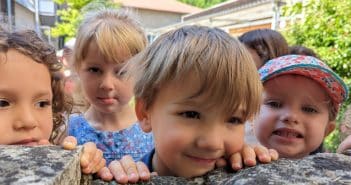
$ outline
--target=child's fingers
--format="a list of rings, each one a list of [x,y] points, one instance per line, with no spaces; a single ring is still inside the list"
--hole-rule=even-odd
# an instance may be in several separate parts
[[[279,156],[278,152],[274,149],[268,149],[269,153],[271,157],[272,162],[273,161],[278,160]]]
[[[338,153],[341,153],[345,151],[346,150],[351,148],[351,135],[350,135],[343,141],[342,141],[337,150]]]
[[[136,183],[139,179],[138,171],[137,168],[136,163],[131,156],[127,155],[125,156],[123,156],[121,160],[120,160],[123,167],[128,176],[128,182]]]
[[[95,153],[95,155],[93,159],[90,163],[89,165],[90,167],[88,168],[92,169],[92,173],[96,173],[97,172],[106,165],[106,161],[103,157],[103,153],[100,149],[96,149],[98,150]]]
[[[144,181],[150,180],[151,176],[150,172],[146,165],[142,162],[138,161],[137,163],[136,161],[136,165],[139,175],[140,179]]]
[[[227,164],[226,160],[222,157],[222,158],[217,159],[216,163],[216,167],[218,168],[226,166]]]
[[[94,157],[97,150],[95,143],[89,142],[88,142],[83,145],[83,150],[80,161],[81,162],[81,166],[84,170],[85,169],[88,167],[89,167],[90,161],[93,160]],[[92,170],[91,168],[90,170]]]
[[[62,145],[64,149],[68,150],[72,150],[76,148],[77,144],[77,141],[75,137],[71,136],[67,136],[67,138],[66,136],[61,144]]]
[[[106,167],[104,167],[100,169],[97,173],[98,177],[100,177],[102,180],[107,181],[111,181],[113,178],[113,176],[109,169]]]
[[[255,166],[256,164],[256,155],[254,149],[248,145],[245,145],[241,152],[244,164],[244,165],[249,166]]]
[[[232,169],[236,171],[242,169],[242,157],[240,153],[236,153],[230,156],[230,161]]]
[[[267,163],[271,162],[271,157],[269,152],[267,148],[263,146],[259,145],[258,145],[254,147],[254,150],[259,161],[263,163]]]
[[[118,183],[122,183],[123,184],[128,183],[128,177],[120,162],[120,161],[115,160],[110,163],[108,167],[114,178]]]

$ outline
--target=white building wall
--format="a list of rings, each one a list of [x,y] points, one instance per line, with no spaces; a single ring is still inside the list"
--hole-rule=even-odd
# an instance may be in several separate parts
[[[34,13],[20,5],[19,6],[16,2],[15,7],[15,25],[17,29],[35,29],[35,18]]]

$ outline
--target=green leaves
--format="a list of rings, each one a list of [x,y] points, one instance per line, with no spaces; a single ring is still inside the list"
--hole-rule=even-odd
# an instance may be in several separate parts
[[[341,0],[337,1],[331,0],[310,0],[307,4],[297,3],[292,6],[284,8],[284,15],[292,17],[301,14],[303,18],[291,23],[289,27],[283,32],[290,44],[304,45],[304,46],[314,49],[321,57],[325,61],[341,76],[347,78],[351,78],[351,21],[351,0]]]
[[[54,28],[52,28],[51,32],[51,36],[56,37],[63,36],[67,39],[71,39],[69,38],[75,37],[78,27],[83,18],[84,14],[89,11],[97,10],[103,8],[118,8],[119,6],[111,0],[56,0],[54,1],[58,4],[62,4],[66,3],[67,7],[66,9],[58,10],[57,13],[59,17],[60,15],[60,22],[56,23]]]
[[[178,0],[178,1],[188,4],[198,7],[203,8],[207,8],[214,5],[227,1],[228,0]]]

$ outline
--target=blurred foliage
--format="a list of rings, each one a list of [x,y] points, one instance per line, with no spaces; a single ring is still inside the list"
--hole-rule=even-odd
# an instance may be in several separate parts
[[[351,100],[351,96],[349,93],[349,97],[348,99],[341,107],[339,113],[337,117],[337,124],[336,128],[329,136],[325,138],[324,143],[324,147],[327,151],[334,152],[335,152],[342,140],[341,141],[341,136],[339,126],[340,128],[340,124],[344,119],[344,113],[346,110],[346,108],[350,108]],[[349,89],[351,89],[351,79],[346,79],[345,81]]]
[[[227,1],[228,0],[178,0],[178,1],[194,6],[202,8],[207,8],[214,5]]]
[[[79,25],[82,20],[85,13],[96,10],[104,8],[117,8],[120,6],[112,1],[114,0],[53,0],[58,4],[67,8],[61,9],[57,11],[57,15],[60,17],[60,21],[55,24],[51,31],[51,36],[56,37],[63,36],[68,39],[75,37],[77,29]]]
[[[290,6],[285,6],[283,10],[284,16],[293,17],[300,14],[302,18],[290,23],[284,31],[284,34],[291,45],[302,45],[310,48],[316,51],[329,66],[341,76],[345,78],[351,78],[351,7],[351,0],[310,0],[304,4],[300,2]]]
[[[322,59],[324,61],[337,73],[341,76],[348,85],[350,90],[351,84],[351,7],[351,0],[311,0],[297,3],[290,6],[283,7],[283,16],[291,18],[283,32],[290,45],[302,45],[312,49],[317,52]],[[337,119],[337,129],[326,138],[325,143],[325,148],[330,151],[334,152],[340,143],[339,124],[343,117],[345,107],[351,103],[350,96],[341,109]]]

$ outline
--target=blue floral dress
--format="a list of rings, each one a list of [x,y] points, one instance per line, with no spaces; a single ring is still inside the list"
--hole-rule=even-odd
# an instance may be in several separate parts
[[[153,137],[151,133],[144,133],[137,122],[128,128],[118,131],[114,132],[97,130],[89,125],[88,121],[86,120],[82,114],[74,114],[70,116],[68,128],[68,134],[77,138],[78,144],[81,145],[87,142],[94,142],[97,146],[102,151],[107,164],[114,160],[119,160],[125,155],[130,155],[136,161],[152,150],[154,147]]]

